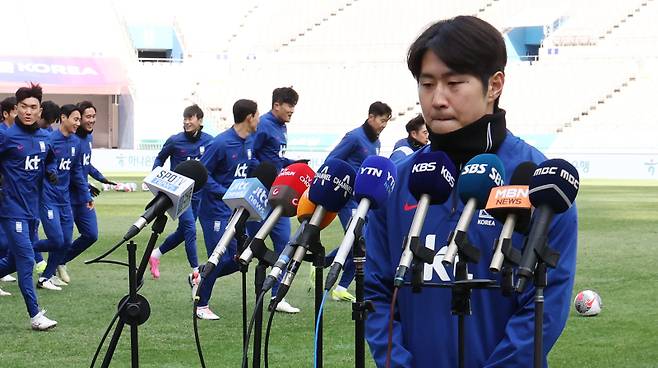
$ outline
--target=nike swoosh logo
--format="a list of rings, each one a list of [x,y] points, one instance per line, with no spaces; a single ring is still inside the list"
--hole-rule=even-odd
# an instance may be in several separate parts
[[[403,209],[406,213],[406,211],[410,211],[416,208],[417,208],[418,205],[417,204],[411,205],[407,203],[405,203],[403,207]]]

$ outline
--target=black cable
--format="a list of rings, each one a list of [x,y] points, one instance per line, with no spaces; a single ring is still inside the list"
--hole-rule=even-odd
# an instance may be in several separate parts
[[[393,326],[395,306],[396,301],[399,289],[399,288],[395,286],[392,298],[390,309],[390,314],[388,328],[388,339],[387,348],[385,368],[389,368],[391,365],[392,342],[393,332]]]
[[[262,303],[265,292],[261,292],[257,299],[253,313],[249,323],[249,327],[248,329],[246,343],[243,351],[242,368],[247,368],[247,359],[251,334],[254,325],[255,319],[256,314],[259,307]]]
[[[204,359],[201,345],[198,330],[198,320],[196,314],[196,310],[198,306],[198,302],[200,297],[200,292],[202,284],[203,284],[204,278],[201,278],[198,286],[197,287],[196,294],[193,300],[193,311],[192,315],[193,321],[193,327],[195,339],[196,346],[200,362],[202,368],[206,368]]]
[[[84,263],[88,265],[88,264],[99,263],[113,263],[127,266],[127,264],[118,263],[117,261],[101,261],[102,259],[106,257],[112,253],[122,245],[126,242],[126,239],[122,239],[122,240],[109,250],[101,255],[91,260],[85,261]]]
[[[264,366],[265,368],[269,368],[269,358],[268,354],[269,350],[269,339],[271,328],[272,323],[276,310],[274,307],[270,313],[266,330],[264,348]]]
[[[128,299],[127,299],[118,307],[117,311],[112,319],[105,332],[97,348],[94,356],[91,363],[90,368],[93,368],[98,357],[100,353],[102,347],[106,339],[119,316],[119,314],[122,309],[125,305],[127,303]]]

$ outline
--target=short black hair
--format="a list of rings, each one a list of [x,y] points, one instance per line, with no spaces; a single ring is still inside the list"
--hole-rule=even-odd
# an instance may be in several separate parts
[[[407,132],[410,134],[411,132],[419,130],[421,127],[425,125],[425,122],[423,116],[419,114],[408,122],[405,127]]]
[[[16,98],[14,97],[7,97],[0,102],[1,111],[0,112],[0,117],[2,116],[1,114],[5,112],[9,114],[12,110],[16,108],[17,102]]]
[[[388,116],[390,119],[391,113],[392,115],[392,110],[389,105],[380,101],[376,101],[369,106],[368,114],[370,115],[377,116]]]
[[[294,106],[297,104],[299,97],[298,93],[291,87],[282,87],[274,89],[272,96],[272,107],[276,103],[286,103]]]
[[[35,98],[41,103],[43,95],[42,87],[38,84],[30,83],[30,87],[22,87],[17,90],[15,94],[16,99],[17,103],[21,102],[28,98]]]
[[[89,108],[93,108],[96,113],[97,109],[96,108],[91,101],[85,100],[80,102],[77,105],[82,114],[84,114],[84,111]]]
[[[197,119],[203,119],[204,115],[203,111],[202,110],[197,104],[192,104],[194,105],[189,106],[184,109],[183,116],[185,118],[190,118],[196,115]]]
[[[42,101],[42,109],[41,118],[45,120],[48,124],[52,124],[57,121],[60,117],[60,107],[54,102],[50,100]]]
[[[78,111],[82,116],[82,112],[78,105],[77,106],[73,104],[64,104],[60,109],[60,115],[65,115],[68,119],[73,112]]]
[[[422,59],[427,51],[431,51],[447,66],[457,73],[473,75],[481,80],[486,94],[489,78],[498,71],[504,72],[507,57],[504,39],[497,29],[485,21],[473,16],[457,16],[457,17],[440,21],[432,25],[427,29],[413,42],[408,52],[407,62],[408,68],[417,81],[420,76]]]
[[[247,117],[256,113],[258,108],[257,107],[257,103],[251,100],[245,99],[240,99],[235,102],[233,106],[233,114],[235,123],[240,123],[246,120]]]

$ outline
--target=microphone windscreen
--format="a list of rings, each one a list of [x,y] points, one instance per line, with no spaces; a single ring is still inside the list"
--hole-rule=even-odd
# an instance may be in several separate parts
[[[269,190],[276,178],[278,173],[276,167],[270,162],[266,161],[261,163],[252,170],[248,177],[254,177],[258,179],[262,183],[265,188]]]
[[[416,200],[420,200],[421,195],[425,194],[430,195],[430,204],[442,204],[448,199],[454,187],[457,171],[453,163],[446,153],[441,151],[419,153],[416,157],[413,162],[409,179],[408,189]]]
[[[308,188],[315,174],[311,167],[303,163],[295,163],[283,168],[274,181],[271,187],[282,186],[290,187],[296,194],[297,198]]]
[[[540,164],[535,170],[530,182],[529,198],[534,207],[544,206],[548,206],[556,213],[561,213],[567,211],[572,205],[576,198],[579,187],[579,175],[577,169],[568,162],[562,159],[550,159]]]
[[[309,199],[314,203],[323,207],[328,211],[333,212],[337,212],[342,209],[353,194],[353,187],[356,173],[352,167],[344,161],[333,158],[325,161],[318,171],[309,189]]]
[[[534,172],[538,165],[531,161],[526,161],[519,164],[515,169],[510,179],[509,185],[529,185]]]
[[[297,208],[297,217],[300,223],[307,220],[310,220],[314,211],[315,211],[316,206],[309,198],[309,190],[306,190],[299,199],[299,202]],[[326,212],[324,217],[321,222],[322,223],[318,226],[322,229],[326,228],[335,218],[337,214],[336,212]]]
[[[356,177],[354,187],[354,197],[357,202],[364,198],[371,200],[370,209],[376,209],[383,206],[394,189],[397,178],[397,171],[396,167],[391,160],[385,157],[372,155],[366,158],[363,162]]]
[[[193,191],[196,192],[202,188],[205,184],[207,180],[208,176],[207,171],[205,167],[201,162],[194,160],[187,160],[180,163],[174,168],[174,172],[175,172],[193,180],[195,182]]]
[[[458,182],[458,193],[464,205],[472,198],[476,199],[476,206],[479,210],[485,207],[492,188],[503,185],[503,179],[505,176],[504,166],[498,157],[493,154],[481,154],[474,157],[466,163],[461,172]]]

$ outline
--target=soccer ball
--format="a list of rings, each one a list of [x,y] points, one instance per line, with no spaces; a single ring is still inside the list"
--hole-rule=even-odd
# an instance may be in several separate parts
[[[584,290],[577,294],[574,300],[574,306],[576,310],[580,315],[585,316],[595,316],[600,313],[602,308],[602,304],[600,296],[595,292],[591,290]]]

